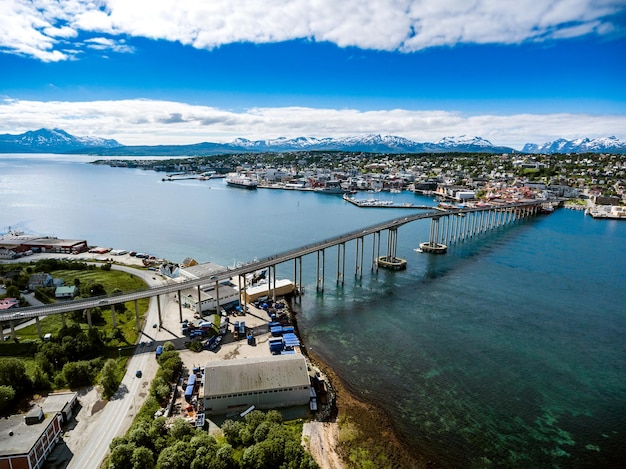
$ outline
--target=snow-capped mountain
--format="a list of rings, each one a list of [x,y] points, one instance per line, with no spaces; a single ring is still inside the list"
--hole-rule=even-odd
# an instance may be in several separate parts
[[[460,145],[467,145],[479,147],[493,147],[494,145],[489,141],[480,137],[471,137],[463,135],[456,137],[445,137],[437,142],[436,141],[436,145],[440,145],[447,148],[451,148],[456,147]]]
[[[43,128],[35,131],[29,131],[18,135],[4,134],[0,135],[0,153],[43,153],[47,152],[52,153],[75,152],[82,149],[107,148],[113,148],[122,146],[117,141],[110,139],[105,139],[97,137],[78,137],[70,134],[61,129],[47,129]]]
[[[223,145],[237,151],[301,151],[305,150],[312,151],[352,151],[384,153],[407,153],[440,152],[445,151],[511,153],[513,149],[506,147],[496,147],[488,141],[479,137],[447,137],[436,143],[421,143],[402,137],[385,135],[370,134],[363,136],[355,136],[335,138],[325,138],[301,137],[290,139],[283,137],[273,139],[252,141],[240,138]]]
[[[18,135],[0,135],[0,152],[30,153],[45,152],[59,153],[70,152],[75,153],[82,150],[92,154],[105,155],[152,155],[156,156],[167,155],[175,156],[188,155],[212,155],[221,153],[250,152],[321,151],[347,151],[377,153],[390,153],[461,152],[476,152],[509,153],[513,152],[512,148],[495,146],[488,141],[478,137],[447,137],[436,143],[422,143],[398,136],[383,136],[375,134],[337,138],[326,138],[304,137],[290,138],[282,137],[271,139],[254,141],[243,138],[238,138],[228,143],[218,143],[206,142],[193,145],[151,146],[122,146],[117,141],[88,137],[75,137],[60,129],[42,129]]]
[[[540,153],[544,154],[561,153],[626,153],[626,142],[612,136],[611,137],[590,139],[588,138],[581,138],[573,140],[559,139],[539,145],[530,143],[526,144],[522,150],[523,153]]]

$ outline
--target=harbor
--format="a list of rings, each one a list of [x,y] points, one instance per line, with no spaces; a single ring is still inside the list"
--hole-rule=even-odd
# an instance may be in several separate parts
[[[503,230],[497,229],[477,241],[456,243],[444,256],[424,255],[413,250],[428,238],[429,222],[410,223],[399,230],[397,255],[408,260],[406,271],[381,271],[355,278],[350,268],[340,289],[335,282],[334,262],[327,263],[329,281],[320,295],[316,290],[315,258],[304,262],[305,295],[295,309],[301,342],[345,384],[344,399],[350,394],[380,409],[375,415],[388,415],[401,441],[411,450],[444,467],[469,467],[482,461],[531,461],[535,467],[550,467],[580,460],[582,466],[618,467],[624,459],[622,404],[626,398],[621,382],[624,375],[626,326],[620,306],[626,302],[622,287],[626,225],[616,221],[592,219],[581,212],[557,209],[552,215]],[[34,165],[4,166],[3,177],[10,178],[16,190],[3,192],[5,224],[30,233],[59,234],[103,246],[111,246],[177,260],[190,256],[222,265],[268,256],[352,230],[412,213],[401,210],[354,209],[339,197],[325,197],[290,191],[227,189],[223,181],[185,181],[162,184],[160,173],[82,164],[59,164],[47,159]],[[388,197],[420,205],[436,205],[432,198],[405,192]],[[29,190],[33,176],[41,182],[38,194]],[[278,270],[279,277],[291,277],[291,265]],[[226,345],[247,349],[247,339]],[[354,253],[347,249],[347,266],[355,263]],[[169,218],[151,216],[155,206]],[[50,200],[68,210],[50,210]],[[173,319],[178,325],[178,305],[173,303]],[[93,198],[100,191],[109,197]]]

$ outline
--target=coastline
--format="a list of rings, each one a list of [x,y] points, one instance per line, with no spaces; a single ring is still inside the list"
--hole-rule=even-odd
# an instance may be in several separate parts
[[[338,437],[335,443],[335,450],[341,457],[346,467],[361,467],[351,463],[352,459],[362,460],[365,453],[372,463],[379,467],[402,469],[414,469],[435,468],[440,466],[418,454],[404,443],[394,427],[393,423],[387,414],[375,404],[364,401],[348,390],[347,386],[328,364],[317,355],[306,350],[309,361],[319,368],[328,378],[335,394],[335,419],[339,426]]]
[[[376,405],[363,401],[350,391],[342,380],[328,364],[316,354],[309,351],[306,344],[302,342],[302,351],[312,365],[316,367],[326,376],[333,403],[329,413],[317,422],[323,425],[334,425],[334,429],[330,432],[326,426],[320,431],[327,432],[326,440],[346,468],[362,466],[352,461],[369,461],[380,468],[419,469],[437,467],[419,455],[414,454],[398,435],[390,418]],[[141,260],[127,255],[105,258],[100,254],[82,253],[70,260],[81,262],[111,262],[118,265],[134,268],[145,268]],[[63,258],[67,255],[55,253],[38,253],[28,257],[12,260],[2,260],[7,264],[19,262],[34,262],[47,258]],[[297,334],[301,338],[298,328],[297,315],[302,313],[299,308],[294,308],[294,302],[290,300],[290,309],[293,322]],[[317,461],[322,469],[336,469],[336,462],[330,463],[323,461]]]
[[[290,301],[290,306],[294,327],[301,340],[301,348],[310,363],[321,371],[327,378],[330,391],[333,397],[333,407],[329,417],[325,422],[335,422],[339,428],[334,433],[335,438],[333,450],[340,456],[346,468],[361,467],[361,464],[354,464],[353,460],[360,461],[368,459],[372,467],[403,469],[415,469],[436,468],[440,466],[417,452],[408,445],[397,432],[390,417],[378,405],[365,401],[352,392],[331,366],[318,355],[308,349],[299,332],[297,316],[303,312]]]

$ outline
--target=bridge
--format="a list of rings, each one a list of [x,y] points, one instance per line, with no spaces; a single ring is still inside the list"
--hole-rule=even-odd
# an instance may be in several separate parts
[[[243,293],[247,275],[263,269],[269,269],[268,294],[276,290],[276,266],[293,260],[293,278],[296,286],[302,284],[302,257],[316,253],[316,291],[324,291],[326,249],[337,247],[336,272],[336,283],[343,285],[346,268],[346,243],[354,241],[356,245],[355,268],[355,277],[362,278],[365,255],[365,237],[372,236],[370,270],[381,268],[398,270],[406,267],[406,260],[396,257],[398,228],[409,223],[423,219],[431,219],[429,240],[419,244],[423,252],[440,254],[446,252],[448,246],[536,214],[540,212],[543,201],[532,200],[523,202],[490,206],[458,208],[452,207],[446,209],[430,207],[431,211],[407,215],[343,234],[254,261],[216,271],[207,276],[195,279],[183,280],[161,286],[135,291],[39,306],[15,308],[0,316],[0,322],[9,322],[12,336],[15,337],[14,322],[26,319],[36,319],[40,337],[39,317],[82,310],[87,311],[88,322],[91,326],[90,310],[95,308],[110,307],[113,315],[113,324],[115,328],[115,305],[130,302],[135,304],[136,328],[140,330],[139,315],[137,303],[139,299],[156,297],[159,316],[159,326],[161,322],[160,296],[175,293],[179,299],[179,313],[182,322],[182,310],[181,291],[197,287],[199,303],[201,286],[215,284],[217,309],[220,305],[219,286],[221,281],[238,278],[240,304],[246,305]],[[387,230],[385,254],[381,255],[381,234]],[[4,339],[4,334],[0,326],[0,340]],[[296,288],[297,295],[301,296],[302,288]]]

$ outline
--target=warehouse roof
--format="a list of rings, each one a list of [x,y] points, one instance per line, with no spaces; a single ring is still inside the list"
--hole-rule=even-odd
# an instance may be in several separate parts
[[[291,355],[280,355],[264,357],[228,360],[207,363],[205,370],[205,397],[219,396],[239,393],[278,389],[302,386],[308,386],[310,383],[306,360],[300,353]]]

